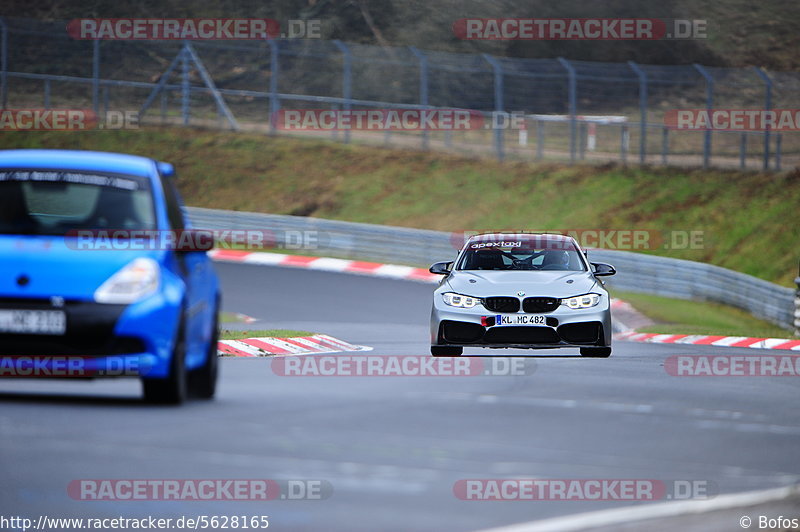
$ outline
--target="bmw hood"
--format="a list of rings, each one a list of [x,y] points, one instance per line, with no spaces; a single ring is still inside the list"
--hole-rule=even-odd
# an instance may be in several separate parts
[[[454,292],[477,297],[504,296],[517,296],[519,292],[524,292],[524,296],[536,296],[562,298],[566,298],[587,293],[598,289],[598,283],[590,273],[585,271],[465,271],[453,271],[443,285]]]

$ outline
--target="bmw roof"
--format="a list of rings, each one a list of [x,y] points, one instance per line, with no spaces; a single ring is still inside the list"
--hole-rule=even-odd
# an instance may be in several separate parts
[[[500,233],[487,233],[475,235],[470,238],[469,241],[474,242],[478,242],[495,241],[499,239],[512,239],[522,241],[530,241],[537,242],[543,240],[541,239],[556,241],[572,241],[573,237],[555,233]]]
[[[154,169],[154,160],[144,157],[118,153],[75,150],[19,149],[17,150],[0,150],[0,168],[73,169],[71,170],[101,171],[142,176],[151,176]]]

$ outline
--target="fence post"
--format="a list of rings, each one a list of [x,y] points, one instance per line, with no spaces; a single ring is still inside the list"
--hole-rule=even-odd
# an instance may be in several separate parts
[[[667,127],[663,127],[662,130],[662,164],[666,166],[668,162],[669,142],[669,130]]]
[[[342,93],[345,100],[343,107],[346,113],[350,111],[351,107],[352,91],[352,55],[350,49],[343,43],[339,39],[332,41],[343,55],[343,70]],[[344,141],[347,145],[350,141],[351,135],[351,130],[347,127],[344,132]]]
[[[765,110],[767,111],[771,110],[772,102],[772,81],[763,70],[755,66],[754,68],[757,74],[765,83]],[[768,125],[764,132],[763,166],[764,171],[769,169],[770,145],[770,130]]]
[[[703,76],[706,82],[706,107],[710,115],[713,108],[713,104],[714,82],[713,78],[703,66],[698,64],[693,64],[694,68]],[[703,164],[703,168],[709,168],[710,163],[712,136],[712,128],[707,128],[704,135]]]
[[[799,266],[798,277],[794,280],[798,288],[796,294],[794,304],[795,302],[794,322],[795,332],[795,336],[800,337],[800,268]]]
[[[576,74],[574,68],[569,61],[559,56],[558,61],[564,67],[568,74],[568,92],[570,123],[570,160],[571,164],[575,164],[576,154],[576,149],[577,123],[576,114],[577,110],[576,95],[577,88],[576,79]]]
[[[428,65],[427,56],[414,46],[410,46],[409,49],[419,61],[419,79],[420,83],[419,90],[419,101],[420,105],[426,108],[429,106],[428,85]],[[422,130],[422,146],[426,151],[429,147],[429,130],[426,128]]]
[[[621,127],[620,146],[620,152],[622,163],[623,165],[627,165],[627,154],[629,147],[629,135],[628,128],[627,124],[623,123]]]
[[[776,137],[775,158],[774,169],[780,171],[782,166],[781,157],[782,159],[782,134],[777,132]]]
[[[495,112],[499,114],[504,112],[503,89],[503,75],[502,66],[499,61],[487,54],[482,54],[483,57],[492,67],[494,75],[494,94]],[[503,138],[503,131],[497,126],[497,117],[492,116],[492,123],[494,135],[494,142],[496,155],[499,161],[503,161],[504,157]]]
[[[648,82],[646,73],[633,61],[628,61],[628,64],[636,74],[639,80],[639,94],[640,116],[640,145],[639,154],[640,164],[645,164],[647,150],[646,146],[647,132],[647,118],[648,96]]]
[[[3,109],[7,108],[7,99],[8,89],[7,85],[8,75],[8,29],[4,18],[0,17],[0,98]]]
[[[189,55],[186,47],[188,43],[184,42],[181,51],[182,83],[181,81],[182,99],[182,119],[184,127],[189,125],[190,85],[190,80],[189,75],[190,71],[189,62]]]
[[[99,112],[99,87],[100,65],[100,41],[96,39],[92,41],[93,45],[92,76],[92,96],[93,110],[96,116]]]
[[[740,136],[740,168],[743,169],[746,167],[746,154],[747,136],[747,132],[742,132]]]
[[[280,109],[280,100],[278,94],[279,64],[279,45],[276,39],[268,37],[267,39],[270,49],[270,76],[269,119],[270,133],[275,134],[277,127],[277,114]]]
[[[536,160],[542,160],[543,156],[544,134],[545,136],[544,129],[545,125],[544,121],[537,119],[536,122],[537,125],[536,128],[537,133],[536,134],[537,139],[536,152]]]

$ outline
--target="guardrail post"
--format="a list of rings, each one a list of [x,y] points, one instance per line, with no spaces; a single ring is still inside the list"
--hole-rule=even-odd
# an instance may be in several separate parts
[[[559,56],[558,61],[565,69],[568,75],[568,101],[570,121],[570,160],[571,164],[575,164],[576,154],[577,120],[576,118],[577,108],[577,99],[576,95],[577,89],[576,75],[575,70],[569,61]]]
[[[92,41],[93,45],[92,78],[92,96],[93,110],[96,116],[99,112],[99,88],[100,66],[100,42],[97,38]]]
[[[763,70],[755,66],[754,68],[757,74],[765,83],[765,111],[771,110],[772,102],[772,81]],[[764,132],[763,166],[764,171],[769,169],[770,145],[770,129],[768,125]]]
[[[710,117],[713,107],[714,79],[702,65],[694,64],[694,68],[703,76],[706,82],[706,107]],[[703,167],[708,168],[710,164],[712,137],[712,130],[710,127],[706,129],[704,137],[703,160]]]
[[[409,49],[419,61],[419,101],[420,105],[426,108],[429,106],[428,85],[428,65],[427,56],[414,46],[410,46]],[[422,130],[422,146],[426,151],[429,147],[429,138],[430,134],[429,130],[426,128]]]
[[[270,74],[269,119],[270,133],[274,134],[277,129],[277,114],[280,109],[280,99],[278,95],[279,65],[279,44],[276,39],[268,37],[267,41],[270,48]]]
[[[497,158],[501,161],[504,159],[503,132],[501,128],[497,127],[497,118],[499,118],[499,114],[504,112],[503,89],[503,73],[502,66],[498,60],[487,54],[482,54],[483,57],[492,67],[494,75],[494,94],[495,112],[498,113],[498,117],[493,115],[491,120],[493,128],[495,150]]]
[[[8,83],[8,28],[4,18],[0,18],[0,98],[3,109],[7,108]]]
[[[636,74],[639,80],[639,94],[640,116],[640,143],[639,154],[640,164],[645,164],[646,160],[647,118],[648,96],[648,82],[646,73],[633,61],[628,61],[628,64]]]
[[[189,76],[190,72],[189,61],[189,55],[187,49],[187,45],[184,41],[184,45],[181,51],[182,83],[181,81],[182,101],[181,109],[183,125],[185,126],[189,126],[190,98],[190,80]]]
[[[346,113],[350,111],[352,102],[352,54],[349,48],[338,39],[333,41],[335,45],[343,55],[343,68],[342,95],[345,100],[343,107]],[[347,144],[350,142],[351,130],[347,127],[344,132],[344,143]]]
[[[795,309],[794,318],[795,336],[800,337],[800,266],[798,269],[798,277],[794,280],[798,288],[795,298]]]

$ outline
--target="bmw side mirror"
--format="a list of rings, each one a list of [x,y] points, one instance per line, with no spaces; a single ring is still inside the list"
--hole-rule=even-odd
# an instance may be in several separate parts
[[[448,275],[451,271],[453,265],[453,261],[445,261],[443,262],[439,262],[435,263],[429,268],[429,272],[433,274],[444,275]]]
[[[593,275],[597,277],[604,276],[611,276],[616,274],[616,269],[611,265],[604,263],[591,263],[593,270]]]

